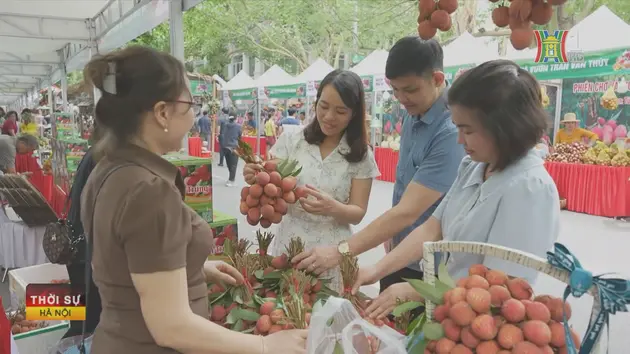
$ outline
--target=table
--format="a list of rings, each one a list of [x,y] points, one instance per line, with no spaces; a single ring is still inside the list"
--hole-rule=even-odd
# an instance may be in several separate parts
[[[598,216],[611,217],[619,217],[630,216],[630,167],[612,167],[592,165],[546,162],[545,167],[555,182],[561,198],[565,198],[567,202],[567,210]]]
[[[257,150],[256,145],[256,137],[254,136],[244,136],[243,135],[242,140],[249,145],[254,153],[260,155],[261,158],[265,159],[266,157],[267,152],[266,141],[264,137],[260,137],[260,152]]]
[[[374,149],[374,154],[377,165],[381,175],[376,179],[389,182],[395,182],[396,172],[399,156],[399,152],[390,148],[376,147]]]
[[[41,264],[48,262],[43,249],[42,243],[45,230],[45,226],[30,227],[19,221],[12,221],[3,208],[0,211],[0,266],[5,269],[18,268]]]
[[[201,157],[202,155],[202,144],[203,146],[202,139],[199,137],[189,137],[188,140],[188,152],[190,156],[192,156]]]

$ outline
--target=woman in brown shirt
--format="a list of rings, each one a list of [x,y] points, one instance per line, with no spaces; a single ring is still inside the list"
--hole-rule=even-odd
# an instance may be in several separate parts
[[[213,243],[210,226],[183,202],[185,187],[178,169],[160,156],[179,149],[182,140],[194,123],[193,104],[183,65],[172,56],[145,47],[129,47],[90,61],[83,74],[103,93],[95,109],[97,123],[106,129],[106,135],[96,147],[104,155],[91,174],[82,194],[81,219],[93,249],[92,263],[94,280],[99,290],[102,303],[101,319],[94,333],[91,354],[110,354],[237,353],[241,354],[304,353],[306,331],[285,331],[266,337],[244,334],[228,330],[208,320],[207,282],[220,280],[234,284],[242,281],[240,274],[226,263],[206,261]]]

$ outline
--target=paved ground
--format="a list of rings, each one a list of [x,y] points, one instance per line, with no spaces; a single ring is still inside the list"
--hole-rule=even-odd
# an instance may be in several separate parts
[[[611,272],[622,272],[623,278],[630,278],[630,257],[627,252],[630,248],[630,224],[621,224],[602,218],[568,212],[562,212],[561,234],[559,241],[566,245],[579,259],[586,268],[596,274]],[[214,171],[214,193],[215,207],[222,212],[239,216],[239,234],[253,241],[256,228],[249,226],[238,212],[238,203],[240,186],[229,188],[224,186],[228,174],[226,168],[216,167]],[[621,313],[611,318],[611,324],[609,354],[627,353],[630,346],[630,313]],[[391,206],[391,197],[393,184],[376,181],[372,191],[368,212],[362,224],[355,228],[360,229]],[[572,324],[582,335],[586,328],[593,299],[585,297],[578,300],[569,300],[573,306]],[[534,288],[539,293],[561,295],[564,287],[561,283],[549,277],[541,276]],[[360,258],[360,264],[373,264],[385,255],[383,249],[379,247],[363,254]],[[0,296],[8,296],[7,283],[0,285]],[[374,287],[365,292],[373,293],[378,290]]]

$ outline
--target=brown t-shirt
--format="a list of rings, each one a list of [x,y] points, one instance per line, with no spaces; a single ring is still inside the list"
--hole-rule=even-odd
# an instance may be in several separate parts
[[[91,354],[174,354],[175,350],[158,346],[149,332],[142,316],[139,296],[132,283],[130,275],[174,270],[185,267],[187,272],[189,301],[193,312],[208,319],[207,287],[203,270],[203,265],[211,251],[213,241],[210,226],[183,202],[185,186],[177,168],[156,154],[137,146],[125,146],[102,159],[91,173],[82,195],[82,222],[87,235],[93,242],[93,254],[92,258],[93,278],[101,296],[102,304],[101,318],[94,335]],[[109,175],[103,184],[104,177],[117,166],[122,166]],[[96,190],[102,185],[100,192]]]

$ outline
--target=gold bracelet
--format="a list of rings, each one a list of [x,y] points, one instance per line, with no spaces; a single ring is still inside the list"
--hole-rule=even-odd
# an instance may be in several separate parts
[[[266,349],[265,340],[264,336],[260,335],[262,347],[261,352],[261,354],[265,354],[267,353]]]

